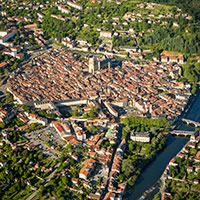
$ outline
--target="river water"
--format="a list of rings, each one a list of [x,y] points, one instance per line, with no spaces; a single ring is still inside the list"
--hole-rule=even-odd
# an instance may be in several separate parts
[[[142,173],[136,182],[134,189],[130,194],[128,197],[128,200],[136,200],[140,197],[141,197],[143,193],[157,182],[161,176],[167,165],[171,159],[172,158],[176,155],[187,142],[189,140],[188,138],[178,137],[170,137],[168,140],[168,144],[167,146],[157,157]],[[184,118],[190,119],[196,121],[200,121],[200,93],[189,111],[186,117]],[[177,129],[184,130],[194,130],[194,128],[189,127],[183,124]]]

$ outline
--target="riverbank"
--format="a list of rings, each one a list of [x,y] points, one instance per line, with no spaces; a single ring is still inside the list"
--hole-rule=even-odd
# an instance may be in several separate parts
[[[165,188],[165,184],[166,176],[165,178],[166,172],[166,170],[169,166],[169,162],[165,169],[161,177],[160,178],[161,182],[162,180],[162,186],[160,192],[162,197],[163,194],[164,195]],[[187,142],[175,156],[175,157],[187,146]]]
[[[129,194],[128,200],[135,200],[141,197],[145,191],[157,182],[160,178],[162,174],[172,157],[174,157],[186,143],[188,140],[188,138],[181,138],[175,137],[171,137],[169,138],[169,142],[163,152],[160,153],[155,161],[152,162],[142,173],[136,182],[136,183],[133,190]],[[199,121],[200,117],[200,88],[198,87],[197,95],[195,96],[191,96],[186,106],[184,112],[179,116],[184,117],[195,121]],[[179,126],[176,126],[176,129],[183,130],[194,130],[194,128],[191,128],[183,124],[184,123],[179,123]],[[154,180],[150,181],[150,180],[153,175],[154,175]],[[174,140],[173,139],[173,138],[178,141],[176,142],[170,141],[170,140]],[[151,169],[155,166],[156,170]],[[157,164],[157,169],[156,167]],[[162,171],[161,173],[159,172]]]
[[[158,154],[155,160],[150,164],[144,170],[140,175],[137,180],[133,190],[129,193],[127,198],[124,198],[130,200],[135,200],[140,198],[143,194],[146,191],[154,185],[160,178],[164,170],[169,162],[180,150],[187,143],[188,139],[188,138],[173,137],[169,137],[168,140],[166,148]]]
[[[196,95],[191,95],[186,106],[185,106],[184,110],[178,118],[174,123],[173,125],[175,126],[172,128],[177,129],[179,129],[182,124],[182,121],[179,120],[182,118],[186,118],[190,112],[193,107],[193,106],[196,102],[197,101],[199,96],[198,94],[200,94],[200,89],[198,86],[197,90]]]
[[[143,199],[148,200],[152,200],[154,196],[155,195],[160,191],[161,183],[161,182],[159,179],[153,186],[146,190],[143,194],[138,200],[145,200]]]
[[[162,182],[162,186],[160,191],[162,199],[165,199],[169,197],[174,200],[177,194],[175,191],[179,192],[178,193],[179,199],[192,199],[199,199],[200,192],[199,191],[199,185],[200,187],[198,174],[199,166],[195,163],[199,162],[198,153],[198,147],[200,134],[197,131],[194,136],[195,137],[191,137],[189,142],[184,145],[184,146],[168,164],[165,169],[161,177]],[[187,189],[186,190],[185,185],[187,185]]]

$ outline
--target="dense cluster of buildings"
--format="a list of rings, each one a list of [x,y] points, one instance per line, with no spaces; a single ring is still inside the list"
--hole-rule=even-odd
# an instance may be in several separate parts
[[[1,48],[2,50],[0,52],[2,55],[6,55],[20,59],[20,58],[24,56],[24,55],[25,54],[21,53],[21,49],[20,46],[18,46],[14,45],[14,42],[13,42],[17,33],[17,29],[14,27],[12,28],[10,28],[6,30],[1,30],[0,33],[0,44],[5,48]]]
[[[121,162],[123,158],[123,153],[126,147],[126,142],[124,139],[119,145],[118,130],[118,123],[110,123],[104,127],[106,123],[101,120],[79,120],[77,121],[66,122],[64,121],[55,121],[51,122],[50,126],[54,127],[62,139],[74,147],[78,145],[87,146],[88,151],[83,154],[87,155],[87,159],[81,163],[81,167],[79,171],[79,178],[72,178],[73,187],[72,185],[71,189],[76,190],[78,186],[82,183],[84,187],[92,189],[91,193],[89,195],[90,198],[95,199],[101,199],[103,196],[105,200],[113,197],[121,199],[125,192],[127,185],[126,183],[122,183],[117,185],[114,181],[115,176],[120,173],[121,167]],[[84,140],[76,133],[84,130],[91,125],[99,126],[104,129],[105,128],[110,127],[108,131],[103,138],[103,132],[93,135],[87,135]],[[76,161],[81,161],[80,158],[83,152],[78,153],[72,152],[68,154]],[[110,144],[117,144],[118,148],[114,156],[114,162],[112,163],[114,148],[112,145],[106,146],[104,145],[106,141],[110,141]],[[100,177],[101,180],[97,186],[97,190],[93,190],[92,188],[95,184],[95,183]],[[109,191],[107,192],[106,186],[109,182]],[[112,170],[110,177],[109,176],[110,166]],[[78,142],[71,142],[76,140]],[[114,186],[112,187],[113,182]]]
[[[48,124],[48,120],[45,118],[41,117],[36,114],[26,112],[25,114],[26,114],[29,120],[29,123],[38,123],[44,125],[42,126],[46,126]]]
[[[10,120],[14,117],[15,113],[16,112],[11,112],[10,110],[8,111],[4,109],[1,107],[0,108],[0,122],[6,122]]]
[[[121,166],[123,158],[123,154],[124,154],[126,147],[126,141],[127,140],[123,139],[120,144],[116,150],[113,160],[112,166],[111,168],[109,180],[108,185],[108,193],[106,194],[104,199],[106,199],[108,198],[106,197],[110,195],[115,197],[116,198],[121,198],[122,196],[125,192],[127,184],[125,183],[118,184],[117,180],[116,182],[116,177],[120,174],[121,170]]]
[[[55,49],[53,50],[49,50],[30,61],[21,68],[12,73],[8,81],[8,91],[13,94],[14,98],[21,104],[27,101],[45,101],[43,100],[58,101],[72,99],[99,99],[112,103],[128,101],[130,105],[137,109],[138,115],[144,113],[150,113],[152,117],[168,117],[173,119],[182,112],[186,104],[190,94],[190,85],[175,81],[181,76],[181,68],[177,65],[173,65],[168,63],[146,62],[135,64],[129,61],[123,61],[121,67],[109,67],[97,70],[92,74],[88,74],[88,61],[80,62],[73,53]],[[106,105],[113,115],[117,116],[117,114],[113,107],[106,103]],[[169,82],[169,75],[171,79]]]
[[[85,132],[81,126],[76,123],[73,123],[72,126],[76,135],[77,139],[81,141],[85,140],[86,139],[86,135]]]
[[[86,180],[94,169],[94,167],[96,163],[97,162],[93,159],[88,159],[85,163],[81,170],[80,169],[79,177]]]

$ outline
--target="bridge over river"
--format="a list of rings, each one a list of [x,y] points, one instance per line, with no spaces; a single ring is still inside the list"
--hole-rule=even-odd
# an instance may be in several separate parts
[[[196,131],[192,131],[178,130],[174,130],[170,132],[172,135],[183,136],[190,136],[194,134],[195,132]]]
[[[189,119],[183,118],[182,117],[182,121],[186,123],[188,125],[192,125],[192,124],[196,127],[200,127],[200,122],[197,122]]]

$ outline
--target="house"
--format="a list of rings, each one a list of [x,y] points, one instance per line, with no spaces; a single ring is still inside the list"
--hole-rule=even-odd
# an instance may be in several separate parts
[[[161,56],[161,62],[168,62],[168,56]]]
[[[169,163],[168,165],[171,166],[178,166],[178,164],[176,162],[176,158],[172,158]]]
[[[179,64],[183,64],[185,59],[183,55],[179,55]]]
[[[200,169],[200,165],[195,165],[194,168],[195,168],[195,172],[198,172]]]
[[[18,59],[20,59],[24,57],[24,54],[22,53],[18,53],[18,55],[17,53],[15,57]]]
[[[81,178],[85,180],[89,177],[93,170],[96,164],[96,161],[93,159],[88,159],[85,163],[82,169],[81,169],[79,174],[79,178]]]
[[[178,27],[179,26],[178,22],[173,22],[173,26],[176,27]]]
[[[24,114],[26,113],[21,112],[20,111],[17,115],[18,118],[25,123],[29,122],[28,121],[28,119],[26,115]]]
[[[199,64],[200,62],[200,56],[196,56],[196,59]]]
[[[137,142],[142,142],[146,143],[150,142],[150,138],[149,133],[145,132],[147,133],[136,132],[132,131],[130,135],[130,139]]]
[[[122,199],[121,195],[113,193],[114,192],[107,192],[103,200],[122,200]]]
[[[119,183],[116,193],[118,193],[122,195],[124,195],[126,191],[127,185],[127,183],[121,183],[120,185]]]
[[[71,131],[69,125],[66,123],[61,122],[57,121],[52,121],[50,125],[50,126],[55,128],[57,132],[63,140],[64,139],[66,138],[64,137],[71,136]]]
[[[91,184],[89,181],[84,181],[83,184],[84,187],[87,188],[91,188],[92,185]]]
[[[1,64],[0,62],[0,69],[4,69],[7,65],[7,63],[6,62],[2,62]]]
[[[77,139],[81,141],[85,140],[86,138],[85,130],[84,132],[83,129],[80,125],[76,124],[78,123],[73,123],[72,126],[76,135]]]
[[[187,173],[192,173],[193,171],[193,167],[191,166],[186,166]]]
[[[75,43],[72,41],[62,41],[63,44],[69,48],[74,48],[75,47]]]
[[[123,107],[124,108],[128,106],[129,100],[125,98],[126,99],[123,99],[119,101],[113,101],[112,104],[113,105],[120,107]]]
[[[87,45],[87,40],[81,39],[77,39],[76,41],[79,45],[83,46]]]
[[[78,178],[72,178],[72,183],[76,185],[74,186],[78,186],[80,182]]]
[[[9,50],[5,49],[2,51],[2,55],[8,55],[14,57],[16,57],[17,53],[18,52],[13,52]],[[3,42],[3,44],[4,44],[4,43]]]
[[[185,159],[186,155],[180,152],[177,154],[177,158],[178,157],[182,159]]]
[[[140,54],[136,53],[129,53],[129,57],[136,59],[139,59],[137,58],[142,59],[143,59],[144,55],[143,57],[143,54],[139,53]]]
[[[71,156],[74,160],[78,161],[79,155],[78,153],[74,152],[73,152]]]
[[[145,106],[142,100],[141,99],[137,101],[136,102],[135,100],[134,107],[142,112],[143,112],[147,111],[145,110]]]
[[[104,102],[104,104],[107,108],[108,110],[113,116],[118,117],[118,113],[114,108],[109,102]]]
[[[71,13],[72,12],[68,9],[63,7],[61,10],[61,12],[67,14]]]
[[[51,14],[51,17],[61,20],[65,22],[66,22],[70,19],[60,16],[60,15]]]
[[[6,11],[1,11],[1,15],[4,16],[5,16],[9,13]]]
[[[139,36],[143,37],[141,36],[143,36],[143,32],[139,32]]]
[[[14,117],[15,113],[16,112],[11,112],[6,110],[2,108],[0,108],[0,122],[5,122],[10,120]]]
[[[29,123],[38,123],[44,125],[42,126],[46,126],[48,122],[49,121],[45,118],[40,117],[36,114],[29,113],[25,113],[28,118],[30,121]]]
[[[28,125],[18,127],[17,130],[23,131],[30,128],[30,124],[26,124]]]
[[[195,131],[190,137],[190,142],[195,142],[197,137],[199,136],[199,132],[197,131]]]
[[[70,2],[72,1],[67,1],[67,4],[72,7],[77,9],[82,10],[82,5],[80,5],[76,3]]]
[[[25,26],[23,26],[27,29],[33,30],[38,28],[37,24],[30,24]]]
[[[101,198],[101,194],[96,194],[98,193],[93,194],[95,193],[90,193],[89,196],[91,199],[99,200]]]
[[[178,63],[178,59],[177,56],[169,56],[169,62],[174,63],[172,62]]]
[[[58,10],[62,12],[62,13],[69,14],[71,11],[68,9],[60,5],[58,5]]]
[[[112,32],[106,31],[101,31],[100,33],[100,37],[107,38],[112,38]]]
[[[186,146],[193,148],[197,147],[196,146],[196,143],[194,142],[188,142],[188,145]]]
[[[37,13],[37,16],[41,19],[45,18],[44,17],[44,15],[40,13]]]
[[[2,44],[6,42],[10,39],[14,37],[16,35],[16,31],[14,30],[10,30],[12,31],[0,31],[0,43]]]
[[[194,159],[195,162],[200,162],[200,151],[198,151]]]
[[[2,160],[4,161],[0,161],[0,168],[4,167],[7,163],[6,160]]]

